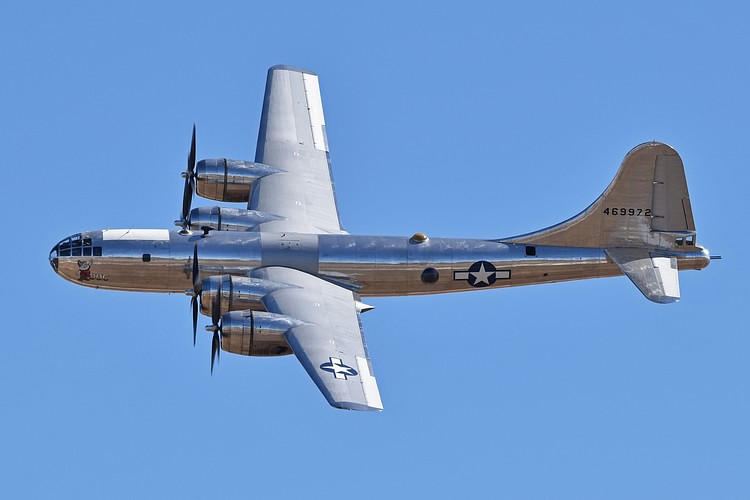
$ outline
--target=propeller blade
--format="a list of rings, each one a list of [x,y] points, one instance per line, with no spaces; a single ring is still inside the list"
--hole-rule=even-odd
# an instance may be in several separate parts
[[[219,321],[221,317],[220,314],[220,294],[222,293],[221,286],[219,286],[214,295],[212,303],[212,322],[214,326],[218,326]]]
[[[219,331],[217,328],[214,332],[212,340],[211,364],[211,375],[213,372],[215,360],[219,361],[220,343]]]
[[[220,315],[220,300],[221,288],[219,287],[213,297],[211,310],[213,335],[212,340],[211,367],[211,375],[213,372],[215,358],[218,361],[220,357],[221,343],[221,327],[219,323],[221,318]]]
[[[191,300],[192,313],[193,327],[193,337],[194,347],[196,344],[197,321],[198,317],[198,301],[197,296],[194,295]]]
[[[193,173],[196,161],[196,127],[194,123],[193,125],[192,134],[191,147],[188,159],[188,172]]]
[[[192,271],[192,279],[194,292],[199,295],[201,291],[200,269],[198,262],[198,256],[197,241],[194,245],[194,249]]]
[[[191,303],[193,326],[193,337],[194,347],[196,344],[197,321],[198,317],[198,299],[201,293],[202,283],[200,277],[200,270],[198,262],[198,256],[197,241],[194,245],[194,249],[192,267],[192,279],[193,287]]]
[[[181,220],[182,224],[187,225],[188,219],[190,213],[193,193],[192,179],[189,176],[185,178],[185,182],[183,194],[183,199],[181,215]]]
[[[195,181],[194,172],[196,160],[196,127],[194,123],[193,127],[190,151],[188,156],[187,169],[183,175],[185,176],[185,183],[184,187],[181,220],[182,223],[186,228],[191,207]]]

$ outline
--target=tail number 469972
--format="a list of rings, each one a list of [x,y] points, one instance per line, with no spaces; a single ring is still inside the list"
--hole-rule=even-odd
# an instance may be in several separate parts
[[[652,209],[632,208],[612,208],[606,207],[603,212],[606,215],[636,216],[641,216],[652,217]]]

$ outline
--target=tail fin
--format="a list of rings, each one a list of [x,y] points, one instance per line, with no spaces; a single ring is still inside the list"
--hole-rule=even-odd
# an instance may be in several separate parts
[[[566,221],[543,230],[503,240],[514,243],[595,248],[632,248],[677,249],[684,245],[695,245],[695,228],[682,161],[677,152],[668,145],[656,142],[651,142],[637,146],[628,153],[614,179],[601,196],[583,212]]]
[[[501,241],[524,244],[598,248],[605,249],[607,255],[649,300],[659,303],[676,302],[680,297],[678,274],[678,260],[691,261],[685,268],[700,269],[708,265],[708,252],[696,247],[696,233],[682,160],[674,149],[662,143],[652,142],[637,146],[627,154],[613,181],[599,198],[584,211],[568,220],[546,229]]]

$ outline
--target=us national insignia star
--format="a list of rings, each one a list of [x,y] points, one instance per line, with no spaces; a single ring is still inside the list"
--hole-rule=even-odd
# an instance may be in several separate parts
[[[460,281],[464,280],[474,287],[486,287],[494,284],[497,279],[510,279],[511,274],[510,270],[497,270],[493,264],[487,261],[477,261],[471,265],[467,271],[454,271],[454,280]]]

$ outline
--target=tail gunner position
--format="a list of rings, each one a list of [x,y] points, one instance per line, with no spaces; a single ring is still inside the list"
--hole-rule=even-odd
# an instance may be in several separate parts
[[[370,309],[361,297],[433,294],[626,275],[647,299],[659,303],[676,302],[680,296],[678,270],[702,269],[710,263],[709,251],[699,246],[681,158],[673,148],[657,142],[643,144],[629,151],[609,188],[592,204],[577,216],[549,228],[516,237],[493,240],[431,238],[419,232],[411,237],[354,236],[347,233],[340,224],[331,175],[327,138],[317,74],[283,65],[269,69],[255,162],[224,159],[195,160],[195,129],[186,172],[180,230],[154,229],[98,230],[73,235],[56,244],[49,255],[52,267],[60,276],[76,284],[107,289],[190,294],[193,308],[193,342],[195,338],[198,312],[212,318],[208,331],[213,332],[211,369],[221,350],[248,356],[295,355],[331,405],[353,410],[379,410],[383,407],[363,336],[360,314]],[[194,191],[206,199],[247,204],[245,208],[203,207],[190,210]]]

